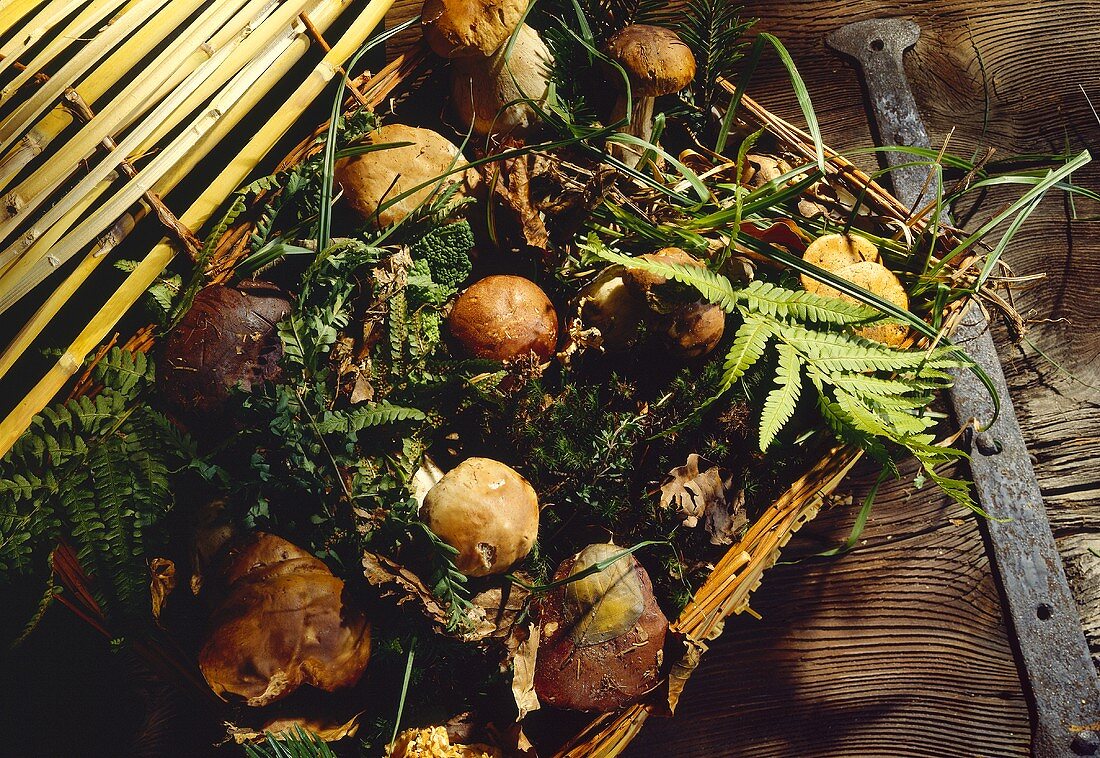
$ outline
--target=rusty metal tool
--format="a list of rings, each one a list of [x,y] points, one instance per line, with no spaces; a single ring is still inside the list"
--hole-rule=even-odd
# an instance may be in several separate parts
[[[1038,758],[1100,754],[1100,683],[1081,626],[1080,619],[1049,524],[1040,491],[985,314],[975,303],[969,308],[952,338],[991,377],[1001,401],[1000,414],[991,426],[995,406],[986,388],[972,372],[960,372],[950,396],[958,420],[977,419],[983,429],[970,439],[971,472],[981,506],[992,517],[983,521],[983,530],[1001,592],[1003,606],[1018,643],[1017,662],[1032,710],[1032,755]],[[907,19],[889,18],[854,22],[831,32],[826,41],[830,47],[855,59],[862,71],[882,145],[929,147],[930,142],[905,75],[902,55],[919,40],[920,26]],[[886,152],[895,195],[913,210],[930,203],[936,190],[927,166],[901,166],[916,159],[903,152]]]

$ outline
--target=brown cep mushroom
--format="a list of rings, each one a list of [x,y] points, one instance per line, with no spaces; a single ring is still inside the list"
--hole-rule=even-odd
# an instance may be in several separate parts
[[[343,192],[343,201],[363,223],[382,228],[398,223],[432,197],[457,184],[456,198],[470,194],[476,183],[476,173],[471,170],[454,173],[439,181],[439,176],[467,164],[459,148],[438,133],[427,129],[392,123],[371,132],[363,139],[366,143],[376,145],[411,143],[403,146],[388,148],[338,160],[334,168],[334,180]],[[426,183],[425,186],[387,207],[382,206]]]
[[[543,104],[550,85],[550,73],[553,63],[552,54],[534,29],[524,24],[517,32],[513,46],[504,45],[490,58],[466,58],[455,62],[451,80],[452,102],[463,125],[479,135],[503,135],[525,138],[539,123],[538,113],[528,101]]]
[[[258,532],[225,552],[212,593],[220,589],[221,598],[212,614],[208,637],[199,655],[200,670],[214,692],[224,699],[237,695],[249,706],[260,707],[284,698],[305,684],[329,692],[353,686],[360,680],[369,659],[371,634],[366,616],[345,597],[345,586],[322,561],[282,538]]]
[[[276,381],[281,375],[282,344],[277,334],[277,324],[289,314],[291,305],[285,293],[266,283],[245,282],[234,288],[218,285],[210,285],[199,291],[190,309],[166,338],[157,363],[158,386],[167,405],[173,413],[192,428],[203,429],[226,424],[222,416],[235,387],[247,391],[267,381]]]
[[[489,58],[500,48],[521,22],[527,9],[527,0],[425,0],[421,13],[422,34],[432,50],[441,57],[452,59],[472,57]]]
[[[662,275],[639,269],[631,269],[626,273],[625,284],[646,302],[654,313],[655,327],[661,333],[668,348],[681,358],[697,358],[709,353],[720,343],[725,327],[725,314],[721,308],[698,297],[694,290],[689,290],[690,299],[684,299],[684,286],[672,283]],[[690,267],[704,267],[703,263],[679,248],[666,248],[657,252],[643,255],[641,259]]]
[[[447,319],[448,330],[463,352],[473,357],[501,361],[524,357],[532,353],[541,361],[546,361],[553,353],[557,344],[558,322],[556,311],[546,294],[530,280],[514,275],[493,275],[480,280],[459,295]]]
[[[421,520],[443,541],[457,550],[455,565],[464,574],[475,577],[503,573],[527,556],[537,537],[539,518],[538,497],[529,482],[511,467],[491,459],[474,457],[464,461],[448,473],[428,492],[420,511]]]
[[[605,569],[552,590],[538,601],[541,635],[534,676],[535,692],[544,704],[566,709],[595,712],[609,712],[636,702],[659,684],[668,622],[656,601],[648,575],[632,555],[620,558]],[[553,578],[560,581],[622,552],[622,548],[612,544],[594,544],[562,563]]]
[[[609,57],[622,67],[629,79],[633,110],[627,114],[627,94],[625,89],[620,95],[612,115],[612,121],[617,121],[629,116],[629,125],[625,132],[651,142],[654,104],[655,97],[679,92],[695,78],[696,62],[690,49],[676,33],[668,28],[642,24],[633,24],[623,29],[608,41],[605,51]],[[621,149],[616,151],[623,153],[621,160],[636,167],[642,152],[636,148]]]

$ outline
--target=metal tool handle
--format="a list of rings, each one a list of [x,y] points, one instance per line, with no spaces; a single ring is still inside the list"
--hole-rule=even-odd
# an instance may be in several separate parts
[[[982,522],[1006,613],[1018,640],[1021,676],[1033,710],[1032,755],[1041,758],[1100,754],[1100,684],[1048,520],[1040,491],[986,317],[976,303],[967,310],[953,338],[990,378],[1002,403],[997,422],[971,439],[971,471],[980,504],[991,517]],[[931,146],[905,75],[902,53],[918,41],[920,30],[915,23],[901,19],[877,19],[850,24],[829,35],[828,45],[855,58],[861,65],[883,144],[927,147]],[[994,414],[993,402],[985,386],[972,371],[959,372],[950,396],[958,418],[988,424]],[[928,169],[915,165],[890,172],[896,196],[914,210],[935,197],[927,186]],[[887,160],[893,167],[915,159],[903,153],[887,153]]]
[[[868,91],[873,102],[873,111],[881,146],[930,147],[930,141],[904,71],[903,54],[919,40],[920,26],[905,19],[873,19],[849,24],[831,33],[826,40],[829,46],[856,59],[860,64]],[[934,198],[935,186],[928,181],[929,167],[908,165],[921,159],[905,152],[886,151],[885,159],[895,169],[890,173],[896,197],[910,208],[917,208]]]

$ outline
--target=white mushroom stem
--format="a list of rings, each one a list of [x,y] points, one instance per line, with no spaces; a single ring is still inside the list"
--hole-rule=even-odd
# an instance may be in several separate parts
[[[620,129],[620,133],[634,136],[648,143],[652,143],[654,106],[655,98],[634,96],[633,107],[626,126]],[[616,142],[611,144],[611,154],[631,168],[636,168],[641,161],[644,151],[641,147]],[[618,123],[627,117],[628,98],[625,92],[619,96],[612,114],[612,123]]]

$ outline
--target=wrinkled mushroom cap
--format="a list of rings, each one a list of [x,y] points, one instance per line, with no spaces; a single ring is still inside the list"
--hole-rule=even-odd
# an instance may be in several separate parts
[[[696,71],[696,61],[690,49],[675,32],[668,28],[642,24],[633,24],[623,29],[609,40],[606,46],[606,53],[626,71],[634,97],[654,97],[675,93],[687,86],[694,79]]]
[[[337,160],[334,169],[334,180],[343,192],[343,201],[363,223],[383,229],[402,220],[431,198],[457,183],[456,198],[468,194],[476,180],[472,171],[450,174],[441,181],[434,182],[379,212],[380,206],[414,188],[436,179],[449,170],[466,165],[459,148],[439,134],[431,130],[392,123],[370,132],[363,141],[376,145],[409,142],[407,146],[390,148]]]
[[[527,8],[526,0],[425,0],[421,14],[422,29],[424,38],[435,53],[445,58],[488,57],[493,55],[504,43],[520,23]]]
[[[287,541],[272,535],[258,533],[227,551],[219,574],[223,598],[212,613],[209,634],[199,656],[199,667],[213,691],[221,697],[236,696],[244,699],[248,706],[260,707],[283,698],[305,684],[330,692],[354,685],[362,675],[370,655],[370,626],[363,613],[346,602],[343,581],[333,575],[324,563]]]
[[[879,252],[875,245],[867,239],[855,234],[845,235],[833,233],[815,239],[807,248],[802,257],[806,261],[833,273],[860,261],[869,261],[880,262]],[[800,278],[803,288],[812,293],[820,293],[829,287],[804,273]]]
[[[434,726],[426,728],[406,730],[399,735],[393,744],[387,747],[386,758],[501,758],[501,750],[482,744],[467,745],[452,742],[446,727]]]
[[[909,302],[905,287],[894,273],[880,263],[867,260],[858,262],[842,268],[835,272],[839,277],[859,286],[904,309],[908,309]],[[902,345],[908,335],[908,326],[896,323],[884,323],[859,328],[855,332],[865,338],[896,347]],[[861,302],[855,298],[828,286],[823,286],[818,295],[838,298],[851,302]]]
[[[525,356],[532,352],[541,360],[546,360],[553,354],[557,341],[558,324],[556,311],[549,299],[541,289],[527,278],[510,275],[493,275],[476,282],[458,297],[447,320],[448,329],[463,351],[473,357],[503,361]]]
[[[537,537],[539,517],[538,497],[528,481],[511,467],[490,458],[468,458],[445,475],[427,494],[420,512],[421,518],[438,537],[459,551],[455,559],[456,567],[467,576],[484,576],[504,572],[528,555]]]
[[[541,638],[536,661],[534,684],[539,700],[551,706],[583,711],[610,712],[635,702],[659,684],[668,621],[657,604],[648,574],[632,556],[623,556],[602,571],[555,589],[539,600]],[[588,567],[622,552],[622,547],[610,544],[591,545],[560,565],[553,578],[559,580],[577,574]]]
[[[532,100],[541,104],[545,99],[550,83],[550,70],[553,64],[552,54],[534,29],[523,24],[509,53],[507,44],[489,59],[473,58],[456,61],[451,78],[452,103],[463,125],[480,135],[496,134],[501,135],[526,136],[539,122],[537,111],[528,103],[519,100]]]
[[[225,423],[220,414],[225,410],[232,391],[238,386],[246,392],[266,381],[276,381],[281,375],[280,362],[283,352],[276,325],[290,313],[290,303],[285,294],[273,286],[261,283],[242,283],[239,288],[211,285],[199,290],[191,307],[179,323],[166,337],[157,365],[158,386],[166,403],[174,413],[191,426],[204,427]]]

